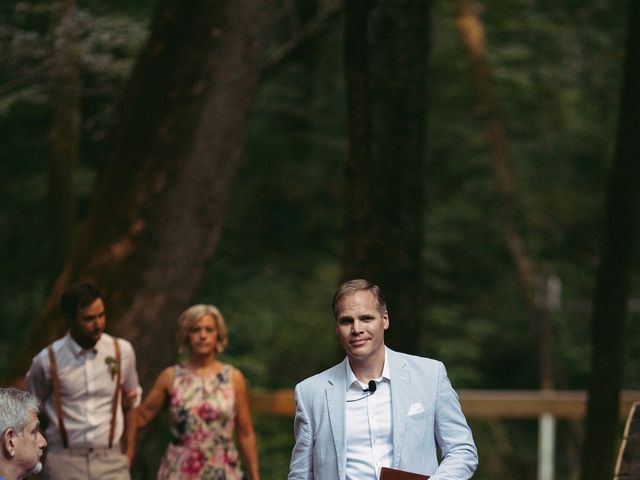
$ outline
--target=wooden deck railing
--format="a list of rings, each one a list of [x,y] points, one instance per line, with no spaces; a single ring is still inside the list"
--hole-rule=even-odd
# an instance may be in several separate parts
[[[557,418],[572,419],[578,419],[583,418],[586,412],[587,396],[585,391],[578,391],[501,390],[458,390],[463,411],[468,418],[536,418],[543,414],[548,413]],[[260,391],[251,391],[251,401],[253,414],[281,416],[293,416],[295,412],[294,393],[292,389]],[[621,396],[620,407],[620,415],[622,419],[626,417],[632,404],[640,401],[640,391],[624,391]]]

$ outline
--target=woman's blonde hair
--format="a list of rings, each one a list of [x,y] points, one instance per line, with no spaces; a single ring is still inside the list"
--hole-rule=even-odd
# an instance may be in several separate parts
[[[213,317],[216,323],[217,335],[217,342],[215,347],[216,353],[222,353],[226,347],[228,342],[228,332],[223,315],[216,307],[212,305],[199,304],[190,307],[181,314],[178,320],[178,325],[177,338],[179,353],[186,353],[190,352],[190,346],[189,335],[193,326],[201,319],[205,316],[209,315]]]

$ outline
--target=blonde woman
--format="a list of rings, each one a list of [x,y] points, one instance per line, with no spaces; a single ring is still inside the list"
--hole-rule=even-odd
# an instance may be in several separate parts
[[[157,480],[241,480],[243,476],[238,450],[234,441],[235,436],[248,475],[251,480],[259,480],[258,456],[255,435],[251,419],[247,386],[243,374],[232,366],[219,361],[216,355],[224,351],[228,340],[227,330],[223,316],[216,307],[209,305],[195,305],[186,310],[179,318],[177,338],[180,352],[187,355],[187,360],[183,363],[166,368],[158,377],[152,389],[138,410],[138,424],[140,428],[146,426],[162,409],[164,405],[168,405],[170,430],[172,439],[163,457],[157,476]]]

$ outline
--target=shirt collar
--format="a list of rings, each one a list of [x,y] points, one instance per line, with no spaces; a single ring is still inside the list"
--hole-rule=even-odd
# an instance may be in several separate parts
[[[89,353],[96,354],[98,350],[99,346],[103,339],[104,333],[101,336],[99,340],[94,347],[87,349],[82,348],[73,338],[68,332],[65,338],[66,344],[69,349],[76,357],[80,357],[84,355]]]
[[[347,358],[346,363],[346,388],[347,392],[356,382],[359,386],[363,386],[362,385],[357,378],[354,373]],[[382,374],[379,378],[373,379],[378,383],[384,380],[391,381],[390,372],[387,349],[385,346],[385,353],[384,364]]]

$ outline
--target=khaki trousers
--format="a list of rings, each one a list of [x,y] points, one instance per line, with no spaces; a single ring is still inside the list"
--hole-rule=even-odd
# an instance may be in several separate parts
[[[48,449],[41,478],[48,480],[131,480],[128,462],[126,456],[121,453],[118,446],[110,449],[105,447],[92,449],[70,449],[58,448]]]

